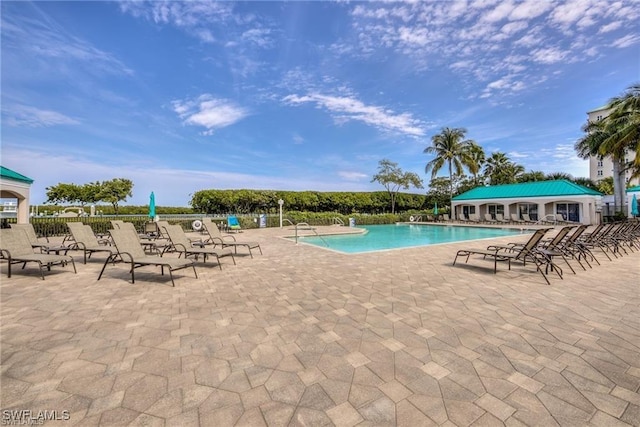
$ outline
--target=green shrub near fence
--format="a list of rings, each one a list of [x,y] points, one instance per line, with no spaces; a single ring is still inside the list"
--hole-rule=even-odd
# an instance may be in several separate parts
[[[287,227],[291,226],[290,221],[294,224],[304,222],[312,226],[342,224],[348,227],[350,218],[355,219],[356,225],[392,224],[398,222],[409,222],[411,216],[422,216],[423,220],[430,211],[410,211],[399,214],[357,214],[345,215],[334,212],[309,212],[287,211],[283,217],[283,226]],[[30,220],[38,236],[60,236],[68,233],[67,222],[80,222],[90,225],[94,232],[100,234],[106,234],[111,227],[110,221],[116,219],[133,223],[139,232],[143,232],[145,223],[150,220],[144,215],[118,216],[70,217],[32,217]],[[161,219],[166,220],[171,224],[180,224],[185,231],[192,231],[192,224],[194,220],[202,218],[203,215],[192,214],[194,215],[169,215],[161,216]],[[238,215],[237,217],[243,229],[259,228],[259,214],[252,215]],[[279,214],[268,214],[267,219],[267,227],[279,227]],[[211,217],[216,224],[226,224],[227,217]],[[8,220],[15,223],[15,218]]]

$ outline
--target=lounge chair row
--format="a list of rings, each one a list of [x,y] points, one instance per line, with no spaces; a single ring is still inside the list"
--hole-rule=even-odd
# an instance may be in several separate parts
[[[520,261],[525,267],[528,262],[533,264],[549,286],[550,282],[547,276],[550,271],[555,272],[562,280],[563,276],[563,270],[554,260],[561,259],[575,275],[575,271],[569,260],[575,261],[582,269],[586,271],[585,265],[592,269],[592,262],[601,265],[593,251],[597,249],[601,252],[610,260],[612,254],[615,258],[640,250],[640,220],[619,223],[603,224],[597,226],[589,233],[584,233],[589,226],[583,225],[570,225],[562,227],[551,239],[543,239],[552,228],[539,229],[524,243],[513,243],[506,245],[492,245],[485,248],[462,249],[457,251],[453,264],[455,266],[460,257],[465,257],[465,263],[469,261],[470,255],[482,255],[483,259],[490,258],[493,262],[493,269],[496,274],[498,262],[506,262],[510,271],[512,261]]]
[[[113,229],[109,231],[109,238],[99,238],[93,232],[90,226],[79,222],[67,222],[70,234],[65,240],[68,245],[54,247],[39,241],[31,224],[20,224],[9,229],[2,230],[0,242],[0,257],[9,261],[8,276],[11,277],[11,265],[19,263],[23,263],[23,269],[28,262],[38,262],[43,281],[45,268],[49,269],[54,265],[64,265],[71,263],[76,273],[74,258],[66,254],[70,250],[79,250],[83,252],[83,262],[86,263],[93,253],[102,252],[108,255],[98,278],[100,280],[108,263],[126,262],[131,264],[130,270],[132,282],[135,283],[135,268],[147,265],[160,266],[162,275],[166,267],[169,272],[172,283],[175,287],[172,272],[179,269],[192,267],[197,278],[193,257],[197,261],[201,255],[205,263],[210,258],[215,258],[219,268],[223,268],[219,258],[228,257],[236,264],[234,256],[238,253],[238,248],[247,248],[253,258],[252,248],[263,252],[258,242],[237,241],[234,236],[222,236],[216,225],[209,221],[204,224],[209,237],[205,240],[199,239],[193,240],[188,237],[179,225],[171,225],[165,221],[157,225],[163,231],[154,236],[138,234],[133,224],[120,221],[112,221]],[[179,258],[162,256],[169,252],[177,253]],[[39,250],[40,254],[33,251]]]

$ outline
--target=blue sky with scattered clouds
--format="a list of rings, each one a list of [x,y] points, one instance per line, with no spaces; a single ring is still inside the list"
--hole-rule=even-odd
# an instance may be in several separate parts
[[[430,181],[423,168],[430,158],[422,152],[442,127],[461,127],[489,153],[500,150],[528,169],[588,176],[588,163],[577,158],[572,147],[581,134],[587,111],[603,105],[640,79],[640,2],[632,0],[509,1],[484,0],[476,1],[368,2],[169,2],[161,1],[109,2],[2,2],[2,165],[33,178],[32,203],[45,202],[45,187],[62,182],[84,183],[121,177],[134,180],[134,194],[128,204],[146,204],[152,190],[159,205],[186,206],[193,191],[212,188],[251,188],[299,190],[369,191],[381,188],[370,181],[380,159],[387,158]]]

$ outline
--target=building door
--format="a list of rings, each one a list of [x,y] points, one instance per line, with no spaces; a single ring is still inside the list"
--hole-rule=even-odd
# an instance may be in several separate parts
[[[557,203],[556,206],[556,215],[558,215],[564,220],[575,222],[580,222],[579,207],[579,203]]]

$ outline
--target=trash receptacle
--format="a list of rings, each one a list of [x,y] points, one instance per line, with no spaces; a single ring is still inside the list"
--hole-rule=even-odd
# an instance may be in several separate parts
[[[259,228],[266,228],[267,226],[267,215],[265,214],[260,214],[259,217]]]
[[[355,227],[356,225],[356,223],[355,218],[349,218],[349,227]]]

